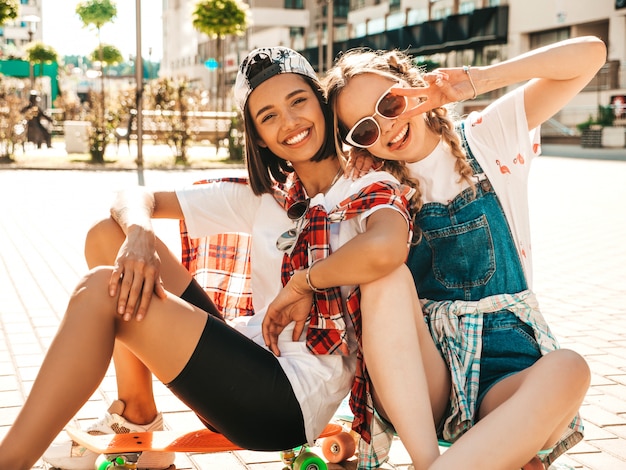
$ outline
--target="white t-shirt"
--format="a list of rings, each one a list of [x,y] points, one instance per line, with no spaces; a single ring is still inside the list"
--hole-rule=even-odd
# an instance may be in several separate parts
[[[195,238],[217,233],[232,232],[244,232],[252,235],[251,256],[251,289],[255,315],[237,318],[233,326],[255,342],[265,347],[261,331],[262,322],[269,304],[276,296],[282,287],[280,275],[283,253],[276,248],[276,241],[281,234],[294,227],[295,223],[287,217],[286,212],[270,194],[255,196],[248,185],[238,183],[219,182],[192,186],[176,191],[185,219],[186,225],[190,236]],[[312,443],[328,423],[340,402],[349,392],[355,373],[357,346],[349,318],[345,318],[349,333],[351,355],[347,357],[335,355],[314,355],[307,350],[304,333],[298,342],[292,342],[293,323],[279,335],[278,345],[282,355],[278,359],[291,383],[302,409],[308,441]],[[396,181],[392,176],[381,172],[373,172],[355,181],[341,177],[326,194],[319,194],[310,200],[312,204],[322,203],[326,210],[330,210],[347,197],[376,181]],[[330,245],[334,251],[358,234],[365,231],[365,220],[373,212],[386,206],[378,206],[346,221],[331,224]],[[342,287],[344,298],[349,287]]]
[[[489,179],[501,203],[510,227],[526,276],[528,287],[532,289],[532,259],[528,199],[528,179],[531,161],[540,153],[540,135],[539,128],[529,131],[525,112],[523,88],[520,87],[492,103],[482,111],[471,113],[465,121],[466,138],[474,156]],[[407,165],[411,175],[419,181],[424,202],[436,202],[447,204],[468,186],[455,169],[455,160],[448,147],[441,141],[433,152],[424,159]]]

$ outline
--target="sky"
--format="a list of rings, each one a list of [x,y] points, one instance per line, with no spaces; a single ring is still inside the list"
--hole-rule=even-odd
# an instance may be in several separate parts
[[[54,48],[60,56],[71,55],[88,55],[98,47],[97,31],[91,27],[86,29],[75,12],[76,6],[81,0],[41,0],[42,10],[42,19],[38,26],[42,32],[44,43]],[[101,30],[101,37],[102,43],[112,45],[118,48],[126,60],[136,52],[136,1],[130,0],[116,0],[117,16],[114,21],[103,26]],[[145,60],[159,61],[162,57],[162,0],[141,0],[142,32],[142,55]],[[152,48],[152,53],[149,57],[149,48]]]

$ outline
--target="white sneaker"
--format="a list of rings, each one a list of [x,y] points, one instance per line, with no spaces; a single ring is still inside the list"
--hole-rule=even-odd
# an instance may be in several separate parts
[[[42,460],[53,467],[65,470],[93,470],[98,455],[73,441],[67,441],[59,444],[52,444],[43,455]],[[163,418],[161,412],[151,423],[144,425],[137,425],[128,421],[121,416],[126,405],[120,400],[116,400],[111,405],[103,418],[89,427],[86,432],[94,435],[113,434],[121,434],[135,432],[158,431],[163,430]],[[137,464],[137,468],[160,470],[169,468],[174,462],[175,454],[167,452],[146,452],[141,455]]]

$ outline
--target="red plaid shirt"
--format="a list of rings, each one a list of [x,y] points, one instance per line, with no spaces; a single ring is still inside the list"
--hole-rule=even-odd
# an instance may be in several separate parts
[[[250,282],[251,273],[250,260],[251,236],[246,233],[224,233],[198,238],[193,238],[189,236],[185,222],[180,220],[180,232],[182,248],[182,263],[203,288],[216,305],[225,318],[230,320],[240,316],[249,316],[254,315]],[[247,184],[248,180],[244,178],[222,178],[210,180],[202,180],[193,184],[204,184],[216,182],[231,182]]]
[[[407,198],[411,191],[409,187],[387,182],[375,182],[341,202],[327,213],[322,205],[310,206],[305,216],[308,222],[300,233],[292,253],[284,255],[281,277],[284,286],[296,270],[305,269],[313,263],[330,255],[329,232],[330,224],[347,220],[378,205],[394,206],[410,221]],[[309,326],[306,335],[307,348],[314,354],[349,354],[346,329],[340,287],[331,287],[323,291],[314,293]],[[373,404],[371,400],[371,382],[363,360],[360,302],[360,292],[357,286],[348,296],[346,303],[347,313],[353,323],[358,344],[356,373],[351,392],[350,405],[355,417],[352,426],[368,443],[371,438],[371,423],[373,415]],[[294,203],[306,199],[302,185],[294,174],[284,187],[275,187],[275,199],[287,209]]]

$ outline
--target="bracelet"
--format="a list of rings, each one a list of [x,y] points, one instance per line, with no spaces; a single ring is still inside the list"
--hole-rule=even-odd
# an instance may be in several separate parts
[[[470,73],[470,66],[464,65],[462,68],[463,71],[467,76],[473,90],[473,97],[469,99],[473,100],[476,99],[477,95],[477,90],[473,81],[472,77]]]
[[[317,288],[311,283],[310,276],[310,272],[312,268],[319,260],[315,260],[308,268],[305,275],[306,282],[308,286],[313,292],[320,293],[325,291],[325,289],[321,289]]]

